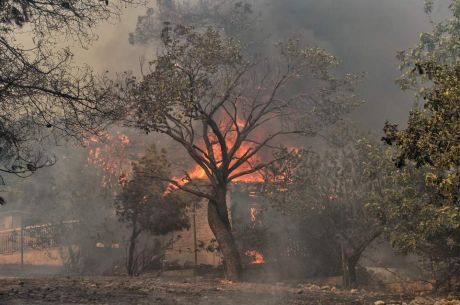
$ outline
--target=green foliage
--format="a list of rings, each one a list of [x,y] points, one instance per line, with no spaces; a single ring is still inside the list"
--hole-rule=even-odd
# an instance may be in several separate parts
[[[420,66],[423,73],[429,75],[433,85],[425,91],[423,96],[425,100],[423,108],[412,110],[409,117],[407,129],[399,130],[396,125],[387,123],[385,129],[385,141],[390,144],[395,144],[397,165],[406,166],[399,178],[402,185],[410,185],[410,178],[418,186],[401,198],[408,217],[407,224],[400,224],[407,232],[396,240],[399,247],[411,249],[429,248],[433,255],[450,257],[460,250],[460,210],[459,203],[460,177],[459,173],[460,157],[460,108],[459,104],[460,94],[460,67],[439,66],[432,63],[427,63]],[[403,212],[398,209],[391,212],[397,214]]]
[[[422,94],[429,80],[428,75],[419,73],[420,69],[420,65],[426,62],[431,62],[438,65],[455,65],[459,62],[460,50],[460,1],[456,0],[450,0],[449,9],[452,15],[449,19],[437,23],[433,21],[433,30],[429,33],[421,33],[419,43],[414,47],[407,50],[398,52],[398,58],[401,62],[400,67],[402,74],[398,81],[402,89],[414,89]],[[435,2],[434,0],[425,0],[425,11],[430,15]]]
[[[156,175],[167,176],[169,173],[169,163],[167,159],[165,151],[158,152],[153,145],[140,160],[138,163],[133,164],[133,177],[124,185],[120,194],[118,194],[115,203],[115,209],[120,221],[127,223],[128,227],[132,228],[136,236],[143,232],[147,232],[156,235],[163,235],[168,233],[189,227],[189,220],[186,214],[186,199],[183,195],[175,193],[165,194],[168,184],[165,182],[152,178],[151,175]]]
[[[371,140],[357,139],[357,131],[349,126],[345,128],[338,130],[328,138],[335,144],[332,149],[320,154],[301,150],[294,153],[289,161],[276,168],[274,178],[275,182],[273,186],[271,180],[268,186],[268,193],[278,209],[291,217],[300,218],[300,222],[305,222],[305,229],[304,236],[315,234],[318,238],[310,240],[315,243],[315,248],[329,249],[335,256],[333,260],[325,263],[329,264],[343,265],[343,271],[348,285],[356,285],[356,278],[355,267],[364,251],[383,231],[373,209],[369,208],[369,202],[376,199],[379,204],[386,199],[381,195],[386,186],[381,173],[373,172],[372,176],[368,171],[371,163],[376,161],[374,154],[381,155],[382,151],[370,151],[374,144]],[[342,130],[348,131],[354,130],[355,134],[348,137]]]
[[[129,42],[132,44],[139,44],[143,45],[153,43],[159,39],[159,34],[162,28],[165,24],[174,26],[181,25],[193,26],[197,28],[202,28],[210,26],[221,28],[228,36],[237,38],[241,40],[246,40],[249,32],[253,33],[254,29],[255,18],[252,5],[245,1],[233,0],[202,0],[198,1],[182,0],[180,1],[174,0],[168,1],[157,1],[156,7],[151,7],[147,8],[145,15],[139,16],[136,25],[135,31],[129,34]],[[254,44],[255,37],[251,37]]]
[[[403,89],[416,89],[423,102],[421,106],[414,107],[410,113],[406,128],[401,130],[396,124],[385,123],[383,140],[390,145],[394,145],[395,149],[388,149],[389,156],[395,163],[397,169],[388,171],[387,180],[395,185],[387,191],[388,200],[385,205],[379,207],[379,213],[394,246],[405,252],[416,252],[429,258],[449,278],[460,270],[460,208],[459,203],[460,177],[459,173],[460,151],[460,109],[459,105],[460,95],[460,68],[459,64],[460,46],[460,0],[451,0],[449,7],[452,17],[443,22],[433,23],[433,32],[420,34],[420,41],[414,48],[399,53],[402,75],[398,81]],[[425,6],[426,13],[431,14],[435,1],[427,0]],[[387,168],[390,161],[386,165],[381,167]]]

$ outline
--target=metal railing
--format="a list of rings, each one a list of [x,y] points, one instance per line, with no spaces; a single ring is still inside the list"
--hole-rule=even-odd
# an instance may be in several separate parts
[[[7,230],[0,232],[0,254],[12,254],[12,253],[20,251],[21,244],[20,239],[20,229],[18,230],[14,229],[12,230]]]
[[[49,224],[29,226],[19,228],[0,231],[0,255],[11,254],[22,251],[32,249],[38,250],[50,248],[58,246],[62,241],[63,237],[66,236],[66,232],[73,229],[78,222],[76,221],[69,221],[58,224]]]

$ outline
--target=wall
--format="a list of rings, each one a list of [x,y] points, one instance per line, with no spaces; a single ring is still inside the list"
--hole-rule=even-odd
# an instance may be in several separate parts
[[[52,248],[44,250],[24,250],[24,265],[41,266],[63,266],[62,260],[60,256],[58,248]],[[0,255],[0,265],[14,265],[12,264],[20,265],[21,261],[21,255],[20,251],[9,254]]]
[[[170,263],[176,262],[180,265],[185,265],[194,266],[194,236],[193,215],[193,211],[190,211],[189,214],[191,225],[190,229],[174,233],[172,236],[176,240],[171,247],[171,248],[166,251],[165,256],[166,261]],[[196,224],[197,245],[203,245],[206,247],[214,237],[213,233],[209,227],[207,219],[207,206],[208,204],[206,200],[201,200],[196,206],[195,220]],[[211,265],[215,266],[220,265],[221,261],[220,254],[207,251],[201,247],[198,247],[197,258],[197,264]]]

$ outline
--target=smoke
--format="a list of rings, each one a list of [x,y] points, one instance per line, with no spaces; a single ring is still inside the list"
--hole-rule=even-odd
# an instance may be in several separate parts
[[[381,1],[377,0],[349,0],[345,1],[329,0],[318,1],[312,0],[289,0],[285,1],[267,0],[252,0],[255,10],[254,16],[266,34],[270,32],[270,40],[274,42],[293,34],[300,35],[309,43],[324,47],[342,61],[343,72],[366,72],[366,78],[361,90],[366,102],[352,117],[363,126],[379,132],[386,120],[403,123],[413,102],[412,93],[402,93],[394,81],[399,75],[396,51],[412,47],[417,41],[420,33],[431,29],[429,19],[423,11],[423,0],[408,0],[404,1],[394,0]],[[145,14],[146,9],[143,7],[125,8],[119,21],[100,25],[96,31],[100,39],[86,50],[74,48],[77,61],[88,64],[100,71],[122,72],[128,70],[139,73],[142,57],[152,58],[156,51],[156,46],[134,45],[128,43],[129,33],[134,31],[138,16]],[[447,6],[449,0],[439,0],[436,9],[444,17],[442,9]]]
[[[311,43],[325,48],[341,60],[343,72],[366,72],[366,78],[360,90],[367,103],[354,112],[352,116],[360,125],[379,133],[386,120],[402,123],[406,120],[408,111],[413,102],[412,94],[402,92],[393,81],[399,76],[398,63],[395,57],[397,50],[409,48],[417,42],[420,32],[429,31],[431,27],[428,19],[423,10],[423,0],[320,0],[254,0],[258,21],[266,33],[270,33],[270,42],[272,43],[291,34],[298,34]],[[10,178],[8,182],[11,186],[4,193],[8,203],[7,208],[13,210],[26,210],[35,215],[36,221],[49,221],[53,219],[68,220],[78,217],[86,218],[87,222],[96,223],[101,219],[110,216],[110,201],[96,188],[98,175],[92,169],[88,170],[86,160],[87,150],[68,146],[54,149],[59,161],[56,165],[42,170],[26,180]],[[102,24],[95,30],[100,38],[86,49],[73,44],[73,49],[77,63],[88,64],[97,71],[102,72],[107,70],[114,73],[130,70],[136,74],[140,74],[140,61],[155,54],[155,46],[142,46],[129,44],[128,35],[134,30],[138,16],[145,13],[145,7],[125,8],[120,20],[113,23]],[[162,142],[163,146],[170,147],[172,151],[178,151],[177,147],[167,142]],[[446,5],[447,0],[442,0],[439,4],[441,8]],[[138,135],[139,139],[145,139],[144,135]]]
[[[381,1],[377,0],[350,0],[344,1],[326,0],[322,1],[306,0],[290,0],[288,1],[270,1],[266,3],[268,14],[266,23],[270,30],[283,35],[292,32],[300,33],[316,44],[327,49],[341,60],[344,71],[365,72],[366,77],[361,89],[366,102],[352,117],[363,126],[379,133],[385,120],[389,120],[401,123],[405,121],[407,112],[414,101],[410,93],[403,93],[393,81],[399,76],[396,52],[411,47],[417,42],[420,32],[430,30],[429,20],[423,9],[423,1],[417,0],[400,1],[396,0]],[[448,1],[440,1],[440,5],[445,5]]]

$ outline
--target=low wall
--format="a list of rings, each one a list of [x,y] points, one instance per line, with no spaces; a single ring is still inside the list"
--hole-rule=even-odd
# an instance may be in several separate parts
[[[63,265],[62,259],[61,259],[58,248],[51,248],[43,250],[31,250],[29,249],[24,251],[24,257],[23,259],[24,265],[37,266],[49,266],[58,267]],[[21,265],[21,252],[15,252],[11,254],[0,254],[0,265]]]

